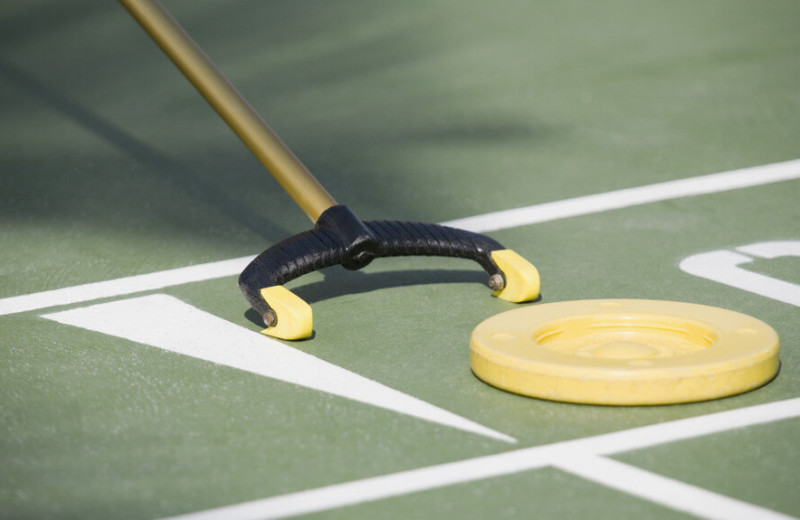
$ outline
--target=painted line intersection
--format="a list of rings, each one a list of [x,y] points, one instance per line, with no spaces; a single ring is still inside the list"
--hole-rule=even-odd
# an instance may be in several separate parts
[[[708,518],[732,518],[734,512],[744,517],[783,518],[787,516],[669,479],[608,459],[606,455],[712,433],[800,416],[800,399],[779,402],[551,445],[530,448],[320,488],[186,515],[178,518],[279,518],[317,511],[543,467],[552,466],[663,505]],[[123,315],[156,319],[146,311],[167,306],[166,314],[183,313],[187,324],[212,323],[229,333],[238,328],[242,346],[256,341],[275,359],[284,359],[285,368],[297,364],[344,377],[332,387],[305,379],[291,370],[271,374],[266,367],[250,371],[396,411],[422,419],[507,442],[515,442],[511,437],[335,366],[201,311],[171,296],[157,294],[47,314],[45,318],[121,337],[246,370],[230,360],[237,356],[249,359],[247,366],[262,354],[250,347],[230,358],[221,359],[210,341],[175,342],[172,334],[145,337],[134,327],[108,319],[109,314],[124,309]],[[450,221],[443,224],[479,232],[492,231],[685,197],[702,195],[800,179],[800,159],[581,197]],[[0,316],[128,295],[239,274],[253,256],[232,259],[0,299]],[[661,487],[674,490],[681,503],[657,490]],[[741,248],[741,252],[769,258],[765,252]],[[750,258],[735,258],[741,263]],[[684,502],[695,504],[688,509]]]

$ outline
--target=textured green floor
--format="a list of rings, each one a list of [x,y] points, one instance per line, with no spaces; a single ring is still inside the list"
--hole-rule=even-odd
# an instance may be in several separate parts
[[[363,217],[439,221],[800,157],[800,36],[796,1],[564,2],[326,1],[231,2],[181,0],[164,2],[337,199]],[[0,7],[0,298],[252,254],[311,225],[128,16],[113,1],[21,1]],[[44,320],[36,310],[0,318],[0,518],[149,518],[189,512],[513,449],[506,444],[265,378]],[[290,286],[314,305],[316,338],[295,347],[519,439],[516,449],[796,397],[800,395],[800,332],[797,308],[682,273],[677,264],[688,255],[769,240],[800,240],[800,182],[681,199],[496,232],[490,235],[532,260],[542,272],[544,301],[607,297],[671,299],[727,307],[770,322],[782,337],[782,371],[776,381],[753,393],[713,402],[653,408],[611,408],[542,402],[502,393],[477,381],[468,369],[468,334],[479,321],[514,306],[490,297],[479,268],[466,261],[410,258],[381,260],[357,274],[335,268],[301,278]],[[417,515],[449,518],[597,517],[672,518],[682,514],[549,468],[325,512],[313,518],[397,518]],[[797,419],[614,456],[619,460],[789,514],[800,515],[796,493]],[[254,331],[233,276],[164,290],[191,304]],[[800,284],[797,259],[755,262],[749,268]]]

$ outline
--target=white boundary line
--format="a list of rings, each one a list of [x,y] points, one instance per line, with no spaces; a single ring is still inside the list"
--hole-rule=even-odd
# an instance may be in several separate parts
[[[621,431],[597,436],[522,449],[343,483],[172,517],[172,520],[227,520],[274,519],[306,514],[428,490],[551,466],[563,465],[566,470],[589,477],[588,471],[576,456],[594,457],[613,454],[800,416],[800,398],[781,401]],[[642,484],[635,490],[639,496],[658,495],[657,503],[685,511],[684,493],[671,499],[649,486],[664,482],[656,478]],[[705,509],[727,497],[707,492]],[[631,472],[614,479],[617,488],[637,486],[626,482]],[[773,514],[774,519],[780,514],[751,505],[750,511],[759,510]],[[726,508],[739,501],[728,499]],[[700,496],[699,488],[695,488],[693,497]]]
[[[717,173],[608,192],[491,213],[445,222],[442,224],[477,232],[486,232],[545,222],[667,200],[746,188],[800,178],[800,160],[795,160]]]
[[[777,163],[597,194],[491,213],[446,222],[442,224],[478,232],[494,231],[666,200],[732,190],[796,179],[800,179],[800,159]],[[242,271],[253,257],[249,256],[239,258],[162,271],[0,299],[0,316],[111,297],[119,296],[184,284],[235,275]]]
[[[553,463],[554,467],[581,477],[664,506],[704,518],[718,520],[789,520],[793,517],[729,497],[683,482],[672,479],[605,457],[589,455],[577,455],[570,457],[563,457]]]
[[[104,281],[0,299],[0,316],[5,315],[89,301],[98,299],[125,295],[195,282],[236,275],[243,270],[254,256],[238,258],[161,271]]]

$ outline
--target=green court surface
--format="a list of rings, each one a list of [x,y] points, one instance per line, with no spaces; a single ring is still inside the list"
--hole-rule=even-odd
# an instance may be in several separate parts
[[[591,406],[550,402],[509,394],[480,382],[469,370],[469,336],[478,322],[519,306],[493,298],[480,266],[464,260],[410,257],[377,260],[358,273],[332,268],[300,277],[288,286],[314,307],[314,339],[291,343],[263,337],[236,284],[238,272],[261,250],[312,225],[117,2],[29,0],[0,8],[0,518],[364,518],[800,518],[800,40],[797,1],[439,1],[379,2],[166,0],[167,7],[334,196],[362,218],[449,223],[483,232],[534,262],[543,280],[540,304],[570,300],[620,298],[673,300],[722,307],[754,316],[774,327],[781,339],[781,373],[766,386],[742,395],[694,404],[642,407]]]

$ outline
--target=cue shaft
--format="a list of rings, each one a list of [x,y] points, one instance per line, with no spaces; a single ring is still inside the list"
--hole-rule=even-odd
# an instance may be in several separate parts
[[[322,212],[337,204],[333,198],[228,80],[223,75],[180,25],[157,0],[118,0],[130,13],[225,121],[312,221],[316,222]]]

